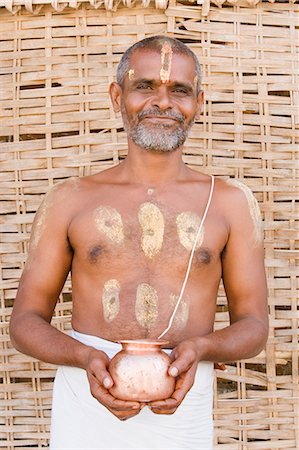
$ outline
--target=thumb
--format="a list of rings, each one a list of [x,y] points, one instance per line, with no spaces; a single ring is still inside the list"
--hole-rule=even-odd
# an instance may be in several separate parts
[[[95,359],[94,359],[92,364],[91,367],[91,371],[96,380],[107,389],[110,389],[113,385],[114,383],[112,378],[108,370],[109,361],[107,356],[104,360],[104,358],[99,357]]]
[[[180,355],[173,361],[169,367],[168,372],[169,376],[176,377],[182,373],[187,371],[190,368],[194,361],[194,359],[189,357],[186,355]]]

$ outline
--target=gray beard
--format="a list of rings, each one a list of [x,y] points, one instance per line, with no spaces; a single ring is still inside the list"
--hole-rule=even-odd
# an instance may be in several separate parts
[[[160,126],[154,127],[150,129],[146,126],[142,124],[139,124],[130,131],[130,137],[135,144],[147,151],[164,152],[170,152],[175,150],[179,147],[183,145],[188,135],[188,131],[181,127],[175,130],[169,130],[164,126]]]
[[[180,121],[174,130],[172,126],[161,124],[154,126],[147,126],[139,121],[137,125],[130,127],[125,127],[129,138],[131,138],[134,143],[146,151],[151,151],[163,153],[166,152],[171,152],[176,150],[183,145],[188,135],[190,129],[194,122],[194,121],[185,129],[183,125],[183,116],[181,116],[176,113],[165,113],[162,115],[179,118]],[[149,113],[149,111],[146,111],[138,115],[138,119],[140,119],[144,116]],[[153,113],[153,109],[150,112]]]

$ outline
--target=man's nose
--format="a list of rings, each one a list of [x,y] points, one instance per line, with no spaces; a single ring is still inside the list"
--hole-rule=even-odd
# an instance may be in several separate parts
[[[167,86],[162,85],[157,89],[156,94],[153,100],[152,104],[157,107],[161,110],[165,110],[173,107],[171,96],[167,88]]]

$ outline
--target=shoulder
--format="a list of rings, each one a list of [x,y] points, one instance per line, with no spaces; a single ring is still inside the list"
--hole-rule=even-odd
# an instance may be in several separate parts
[[[72,177],[61,181],[60,181],[51,186],[43,197],[39,209],[42,211],[52,209],[59,209],[68,208],[72,203],[72,199],[75,198],[79,191],[82,189],[81,184],[81,179],[76,177]]]
[[[215,185],[216,195],[215,195],[217,204],[221,210],[231,230],[236,229],[239,233],[241,229],[246,233],[253,229],[254,234],[257,241],[260,241],[262,236],[262,220],[258,202],[251,189],[244,183],[237,179],[230,178],[225,180],[221,179],[217,179]]]
[[[215,181],[215,190],[219,199],[223,202],[225,206],[230,208],[247,207],[249,203],[257,205],[257,200],[254,195],[251,189],[244,183],[239,180],[234,178],[224,179],[217,178]]]

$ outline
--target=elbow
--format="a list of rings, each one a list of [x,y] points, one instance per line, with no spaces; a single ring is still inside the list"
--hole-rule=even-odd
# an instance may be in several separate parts
[[[25,353],[24,348],[24,343],[26,340],[26,336],[31,328],[26,322],[25,318],[21,315],[17,315],[13,313],[10,320],[9,326],[9,330],[10,340],[14,348],[18,351],[22,353]]]
[[[9,332],[10,340],[13,346],[17,351],[21,351],[20,345],[19,345],[18,341],[17,330],[18,328],[14,316],[12,316],[10,320],[9,327]]]
[[[252,351],[249,357],[254,357],[261,353],[266,347],[269,331],[269,326],[268,319],[264,321],[257,321],[255,327],[252,327],[252,330],[250,334],[250,339],[252,339],[252,343],[254,344],[252,348]]]

